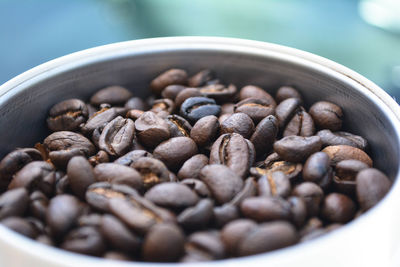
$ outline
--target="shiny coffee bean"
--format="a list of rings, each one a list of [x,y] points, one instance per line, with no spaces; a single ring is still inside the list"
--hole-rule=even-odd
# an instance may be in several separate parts
[[[168,182],[170,179],[169,172],[167,168],[163,162],[157,159],[148,157],[142,157],[137,160],[131,164],[131,167],[135,169],[140,173],[143,183],[144,188],[148,189],[153,186],[159,183]]]
[[[232,205],[239,206],[242,202],[242,201],[249,197],[255,196],[257,193],[257,183],[254,177],[248,177],[244,182],[244,184],[242,190],[228,203]]]
[[[283,172],[277,171],[279,172],[269,172],[265,175],[261,176],[258,180],[258,195],[262,196],[271,197],[281,197],[285,198],[289,195],[291,191],[291,187],[289,179],[286,176]]]
[[[261,168],[257,167],[250,168],[250,173],[256,177],[260,177],[268,174],[274,172],[283,172],[287,178],[292,183],[297,180],[302,171],[302,164],[298,163],[293,163],[279,160],[279,161],[272,162],[267,164],[265,168]]]
[[[345,223],[351,220],[354,216],[356,212],[356,206],[354,202],[350,198],[345,195],[337,193],[331,193],[325,197],[322,203],[321,212],[322,217],[326,220],[332,223]]]
[[[320,207],[321,202],[324,196],[323,190],[319,186],[314,183],[310,182],[303,182],[295,187],[293,190],[292,194],[303,199],[306,205],[308,218],[309,217],[315,216],[319,213]]]
[[[339,161],[352,159],[354,160],[358,160],[365,163],[366,164],[371,167],[373,164],[372,159],[362,150],[355,147],[350,146],[346,145],[337,145],[333,146],[330,146],[326,147],[321,151],[324,152],[329,156],[331,161],[331,165],[336,165]]]
[[[179,69],[171,69],[162,73],[150,82],[150,87],[153,93],[157,94],[155,95],[160,95],[163,89],[169,85],[176,84],[181,84],[183,85],[187,83],[187,74],[185,70]]]
[[[169,127],[170,134],[171,138],[174,137],[178,137],[185,136],[189,138],[192,127],[189,122],[188,123],[185,119],[178,115],[170,115],[166,117],[166,121]]]
[[[200,173],[201,169],[208,164],[208,159],[205,155],[201,154],[198,154],[193,156],[184,162],[181,167],[177,174],[177,177],[181,180],[185,179],[186,178],[198,178]]]
[[[188,87],[181,85],[170,85],[166,87],[165,88],[161,93],[161,97],[163,98],[167,98],[173,100],[175,100],[176,96],[182,91]],[[146,109],[141,109],[144,110]],[[192,85],[191,87],[193,87]]]
[[[10,190],[4,193],[0,196],[0,220],[4,219],[5,218],[14,216],[16,217],[23,216],[28,206],[29,199],[28,192],[25,188],[15,188],[17,189]]]
[[[320,101],[313,104],[310,108],[309,112],[313,119],[317,127],[321,129],[328,129],[332,131],[338,131],[342,128],[343,113],[342,109],[337,105],[333,103],[325,101]]]
[[[154,148],[163,141],[168,139],[170,136],[169,127],[165,120],[161,118],[154,113],[150,111],[143,113],[135,122],[136,133],[137,137],[142,144],[147,147]]]
[[[135,162],[140,158],[144,157],[148,157],[152,158],[153,157],[152,154],[144,150],[133,150],[115,160],[114,163],[126,166],[129,166]]]
[[[213,210],[214,224],[219,228],[223,227],[226,224],[230,222],[239,218],[240,214],[239,210],[237,206],[230,203],[228,203],[221,206],[215,206]]]
[[[105,245],[104,240],[101,234],[97,228],[88,226],[77,228],[68,233],[68,234],[60,246],[63,249],[77,253],[95,256],[100,256],[105,250]]]
[[[207,97],[214,99],[219,103],[228,101],[229,100],[236,94],[237,90],[236,86],[232,84],[231,83],[228,87],[224,85],[216,83],[218,84],[212,84],[206,85],[202,87],[199,89],[200,93]]]
[[[92,134],[95,129],[104,128],[107,123],[108,123],[118,116],[123,116],[125,115],[127,110],[124,108],[118,108],[115,107],[111,108],[104,108],[93,114],[81,128],[82,133],[86,135]]]
[[[320,138],[317,136],[306,137],[296,136],[287,136],[275,142],[273,146],[276,153],[283,159],[290,162],[302,162],[306,160],[310,155],[320,150],[322,144]]]
[[[55,105],[51,108],[49,112],[49,116],[47,120],[47,124],[48,128],[52,131],[73,131],[77,130],[82,123],[85,123],[88,117],[88,110],[86,104],[82,101],[78,99],[69,99],[61,102]]]
[[[237,113],[239,112],[247,114],[254,122],[256,124],[266,117],[270,115],[274,115],[275,113],[275,109],[276,105],[275,101],[263,98],[247,98],[237,103],[234,108],[234,112]]]
[[[186,229],[201,229],[206,227],[213,217],[213,201],[209,199],[201,199],[194,207],[189,207],[182,211],[177,218],[177,222]]]
[[[180,109],[180,114],[191,122],[194,123],[203,117],[211,115],[218,116],[221,110],[220,106],[216,104],[215,100],[210,98],[204,97],[190,97],[183,102]]]
[[[132,168],[118,164],[114,163],[104,163],[97,165],[94,169],[94,178],[99,182],[107,182],[113,184],[123,184],[128,186],[137,190],[141,190],[143,186],[142,178],[139,172]]]
[[[251,136],[250,141],[253,143],[258,157],[263,155],[271,150],[276,137],[278,133],[278,122],[275,116],[271,115],[261,120],[257,125],[254,132]]]
[[[305,108],[300,108],[294,115],[290,121],[287,124],[283,132],[283,136],[297,135],[302,136],[310,136],[314,135],[315,129],[314,123],[312,117],[303,109]]]
[[[242,240],[258,227],[256,223],[252,220],[248,219],[239,219],[232,221],[227,224],[222,228],[221,233],[221,238],[228,254],[232,256],[238,256],[238,248],[242,242]]]
[[[38,233],[34,226],[28,222],[25,218],[17,217],[8,217],[0,221],[0,224],[16,232],[25,236],[33,239],[37,237]]]
[[[88,158],[89,162],[92,166],[95,166],[102,163],[106,163],[110,161],[110,158],[106,151],[100,150],[95,154],[95,155]]]
[[[220,129],[221,134],[232,133],[237,133],[241,135],[245,138],[250,138],[254,131],[254,124],[252,120],[247,114],[243,113],[234,113],[231,115],[221,124]]]
[[[188,79],[188,85],[191,87],[199,87],[203,86],[209,81],[214,79],[214,74],[211,70],[207,69],[205,69],[201,71],[192,76]]]
[[[275,103],[275,105],[276,105],[275,101],[272,96],[263,89],[257,86],[251,85],[247,85],[242,88],[239,93],[239,99],[242,100],[246,99],[247,98],[254,98],[265,99],[271,103]]]
[[[279,103],[277,106],[275,111],[275,115],[278,120],[280,129],[284,129],[285,127],[288,123],[293,117],[300,108],[301,102],[299,99],[295,98],[288,98]]]
[[[289,98],[295,98],[299,99],[301,103],[303,102],[301,94],[293,87],[291,86],[282,86],[277,90],[275,98],[278,103],[280,103],[285,100]]]
[[[133,97],[129,99],[128,99],[125,104],[124,107],[128,110],[140,110],[144,111],[148,109],[148,107],[145,101],[142,99],[138,97]]]
[[[211,197],[211,193],[206,184],[202,181],[198,179],[187,178],[180,182],[180,184],[182,184],[188,187],[192,190],[201,198],[207,198]]]
[[[41,191],[35,191],[30,194],[29,199],[29,214],[34,217],[40,219],[41,221],[45,221],[46,220],[46,216],[49,200]]]
[[[90,185],[96,182],[92,167],[87,159],[81,156],[76,156],[71,159],[68,163],[67,170],[67,174],[69,182],[69,185],[71,189],[79,198],[84,199],[86,190]]]
[[[290,206],[288,202],[281,198],[277,197],[250,197],[245,199],[240,206],[241,211],[243,215],[247,218],[252,219],[258,222],[263,222],[277,220],[290,220]]]
[[[287,199],[288,203],[289,202],[291,213],[291,220],[294,225],[298,228],[302,227],[304,224],[306,220],[307,216],[307,209],[305,201],[300,197],[292,196]]]
[[[209,260],[213,260],[222,259],[226,254],[224,245],[221,239],[220,233],[216,231],[202,231],[196,232],[190,235],[189,236],[185,244],[185,252],[188,254],[200,254],[204,255],[203,257]]]
[[[113,85],[115,86],[110,86],[102,89],[98,91],[91,97],[90,102],[92,105],[97,106],[102,105],[100,104],[106,103],[112,105],[122,105],[126,102],[132,97],[132,93],[128,90],[125,88],[121,86]]]
[[[220,124],[217,117],[213,115],[209,115],[202,118],[197,121],[192,128],[190,132],[190,136],[196,143],[199,147],[202,146],[206,146],[214,142],[217,137],[218,131],[219,133]]]
[[[318,130],[317,134],[321,139],[324,147],[329,146],[342,145],[346,145],[351,146],[364,150],[366,149],[368,145],[367,140],[360,136],[356,135],[346,132],[343,131],[333,132],[327,129],[319,131]]]
[[[127,111],[126,116],[126,118],[130,119],[134,121],[136,121],[144,112],[145,111],[134,109],[130,109],[132,110]]]
[[[309,157],[305,163],[303,169],[303,177],[304,181],[313,182],[319,185],[323,189],[327,189],[331,183],[333,178],[333,171],[330,165],[330,158],[326,153],[322,152],[316,152]]]
[[[158,115],[158,116],[162,118],[166,118],[167,116],[171,115],[175,108],[175,104],[171,99],[165,98],[167,99],[158,99],[154,101],[151,109],[149,110],[151,111]]]
[[[192,88],[188,87],[190,88],[185,88],[185,89],[178,93],[175,99],[175,104],[176,108],[180,108],[183,103],[188,99],[194,97],[202,97],[204,96],[200,91],[198,88]]]

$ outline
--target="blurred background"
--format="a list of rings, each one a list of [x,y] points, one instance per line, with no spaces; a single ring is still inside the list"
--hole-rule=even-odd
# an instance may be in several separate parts
[[[244,38],[281,44],[300,49],[325,57],[342,64],[358,72],[379,85],[396,99],[400,101],[400,0],[339,0],[331,1],[309,0],[218,0],[91,0],[0,0],[0,84],[31,68],[54,58],[87,48],[122,41],[152,37],[194,35],[220,36]]]

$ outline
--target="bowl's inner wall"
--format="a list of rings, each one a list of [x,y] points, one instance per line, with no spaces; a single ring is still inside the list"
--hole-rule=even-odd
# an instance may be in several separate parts
[[[223,82],[236,84],[240,90],[242,85],[252,84],[260,86],[273,95],[280,85],[292,85],[299,89],[305,100],[305,105],[308,110],[311,103],[320,100],[332,101],[343,108],[345,116],[344,130],[361,135],[369,140],[370,150],[375,166],[381,169],[393,180],[398,171],[399,153],[399,137],[389,119],[378,105],[346,79],[339,79],[327,72],[304,63],[295,62],[288,59],[279,59],[274,55],[261,55],[235,51],[218,51],[209,49],[201,51],[188,49],[180,51],[154,51],[150,53],[141,53],[129,52],[124,56],[101,55],[95,61],[78,63],[62,66],[40,75],[34,79],[21,84],[0,98],[0,158],[17,147],[28,147],[42,141],[49,133],[46,126],[46,119],[48,111],[55,103],[68,98],[79,98],[87,101],[95,91],[109,85],[118,84],[126,86],[137,96],[144,96],[149,95],[148,84],[156,75],[169,68],[175,67],[187,69],[190,75],[204,68],[212,69]]]

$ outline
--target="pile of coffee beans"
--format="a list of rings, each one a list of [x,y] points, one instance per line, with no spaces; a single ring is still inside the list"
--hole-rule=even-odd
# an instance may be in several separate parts
[[[300,93],[293,86],[281,86],[274,96],[258,86],[248,85],[238,89],[234,84],[225,85],[209,70],[203,70],[190,77],[183,69],[170,69],[156,77],[149,85],[153,95],[146,99],[135,97],[134,93],[121,86],[110,86],[97,91],[87,104],[79,99],[68,99],[54,105],[49,111],[47,124],[51,134],[33,148],[19,148],[6,155],[0,163],[0,223],[21,234],[45,244],[78,253],[119,260],[161,262],[190,262],[216,260],[263,253],[310,240],[340,227],[374,206],[390,190],[391,182],[385,174],[373,167],[373,162],[368,154],[368,143],[363,137],[344,131],[342,127],[344,113],[338,104],[325,101],[316,102],[307,108]]]

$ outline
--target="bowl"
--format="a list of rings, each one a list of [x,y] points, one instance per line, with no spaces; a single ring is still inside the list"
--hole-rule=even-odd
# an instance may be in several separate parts
[[[171,67],[187,69],[190,74],[207,67],[214,70],[217,76],[240,87],[249,83],[258,85],[272,93],[281,85],[295,85],[304,97],[306,107],[318,100],[326,100],[339,104],[344,110],[344,130],[364,136],[370,143],[370,154],[374,161],[374,166],[384,171],[394,183],[390,191],[381,202],[363,215],[337,230],[314,240],[272,252],[241,258],[186,265],[229,266],[259,265],[268,266],[389,266],[395,262],[400,246],[400,213],[396,211],[400,198],[399,170],[400,162],[400,108],[394,100],[375,84],[353,71],[334,62],[309,53],[278,45],[241,39],[206,37],[168,37],[122,42],[85,50],[50,61],[26,72],[0,86],[0,158],[16,147],[30,147],[48,134],[45,123],[48,111],[52,105],[62,100],[75,97],[86,99],[97,90],[108,85],[119,84],[131,89],[138,96],[145,96],[150,93],[147,88],[150,81],[158,74]],[[79,255],[40,244],[0,226],[0,266],[7,266],[149,266],[154,264],[144,263],[126,263]]]

